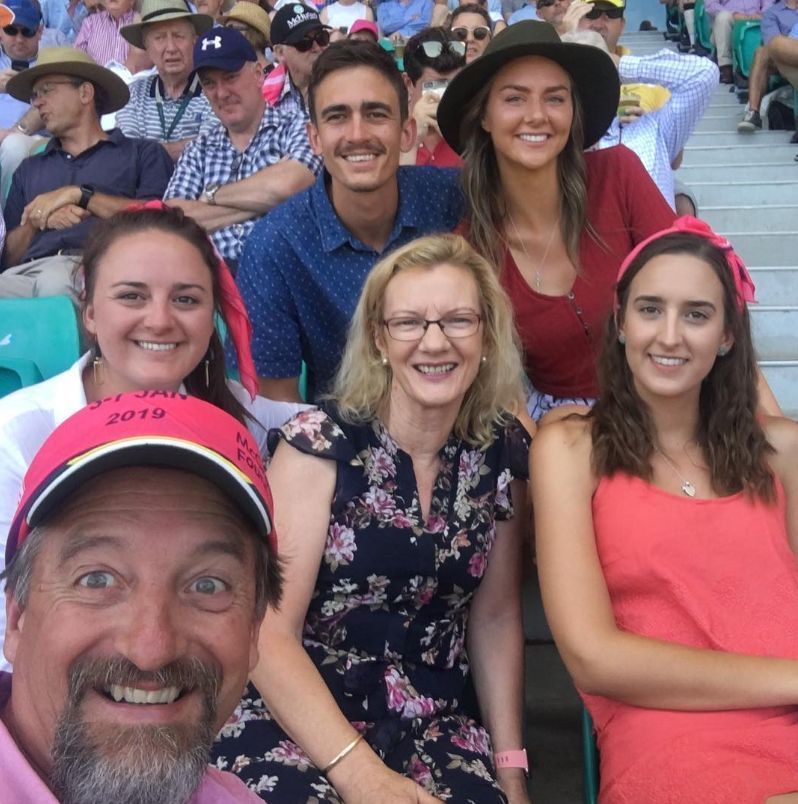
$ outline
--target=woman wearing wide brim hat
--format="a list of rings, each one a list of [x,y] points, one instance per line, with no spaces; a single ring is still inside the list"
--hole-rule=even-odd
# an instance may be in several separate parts
[[[111,71],[97,64],[88,54],[70,47],[53,47],[40,50],[36,65],[18,73],[9,80],[6,86],[7,93],[18,100],[30,104],[33,85],[41,78],[48,75],[59,75],[74,76],[90,83],[99,89],[100,102],[98,108],[99,114],[107,114],[117,111],[127,104],[129,97],[128,88],[124,81]]]
[[[145,29],[159,23],[177,19],[183,19],[191,23],[198,37],[213,28],[214,18],[207,14],[192,13],[181,0],[143,0],[139,22],[123,26],[120,30],[120,35],[133,46],[141,49],[145,49],[144,38]]]
[[[593,46],[561,42],[554,28],[545,22],[522,21],[497,34],[482,56],[465,67],[448,86],[438,109],[439,128],[450,145],[464,157],[463,182],[470,207],[464,229],[475,247],[495,264],[511,300],[524,351],[526,370],[533,387],[527,404],[536,420],[555,407],[590,404],[598,394],[595,362],[605,320],[611,308],[613,282],[621,262],[638,241],[670,225],[675,215],[637,157],[623,146],[585,153],[605,132],[616,113],[620,89],[618,71],[609,55]]]

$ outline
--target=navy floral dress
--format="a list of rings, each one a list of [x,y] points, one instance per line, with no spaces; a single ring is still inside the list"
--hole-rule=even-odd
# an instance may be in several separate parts
[[[303,644],[345,715],[391,769],[414,779],[436,797],[459,804],[495,804],[506,800],[494,778],[495,772],[488,733],[464,711],[463,696],[468,670],[465,642],[469,606],[483,576],[496,535],[495,521],[512,517],[509,481],[527,476],[528,435],[514,418],[498,430],[488,449],[478,449],[452,436],[440,452],[441,469],[434,487],[428,520],[423,522],[411,458],[399,448],[379,421],[359,426],[338,422],[334,406],[304,411],[269,436],[272,454],[280,438],[305,453],[337,462],[337,477],[325,550],[305,624]],[[213,752],[217,767],[234,772],[261,797],[278,804],[305,804],[342,801],[328,781],[271,717],[256,689],[252,685],[217,739]]]

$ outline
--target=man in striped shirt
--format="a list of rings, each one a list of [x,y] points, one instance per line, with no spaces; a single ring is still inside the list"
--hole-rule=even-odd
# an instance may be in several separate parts
[[[141,22],[123,27],[119,33],[133,46],[144,49],[157,70],[155,75],[137,79],[130,86],[131,101],[117,115],[117,125],[126,136],[158,140],[176,162],[186,145],[200,133],[218,123],[203,92],[198,77],[193,70],[193,47],[197,36],[212,28],[213,20],[209,15],[194,14],[179,0],[143,0]]]

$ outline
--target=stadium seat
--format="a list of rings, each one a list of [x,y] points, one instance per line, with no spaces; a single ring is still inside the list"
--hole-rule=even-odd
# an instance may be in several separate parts
[[[711,19],[706,13],[704,9],[704,0],[696,0],[694,10],[695,28],[697,43],[708,52],[714,52],[714,47],[711,38],[712,28]]]
[[[37,382],[49,378],[69,368],[80,356],[80,343],[78,321],[72,300],[67,295],[27,299],[0,299],[0,364],[9,372],[15,372],[26,386],[34,376]],[[31,365],[38,373],[38,378],[31,370]]]
[[[592,720],[588,710],[582,706],[582,733],[583,755],[583,790],[584,804],[596,804],[599,790],[599,762]]]
[[[732,53],[734,73],[748,79],[753,62],[755,51],[763,45],[759,20],[739,20],[734,23],[732,34]]]
[[[42,381],[42,376],[35,364],[31,361],[23,358],[9,358],[0,358],[0,397],[4,396],[29,385]]]

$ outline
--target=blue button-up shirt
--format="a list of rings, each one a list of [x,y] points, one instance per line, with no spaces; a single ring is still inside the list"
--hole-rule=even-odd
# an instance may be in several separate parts
[[[377,23],[385,35],[400,34],[405,38],[409,38],[429,26],[432,17],[433,5],[433,0],[410,0],[406,3],[395,0],[383,0],[377,7]]]
[[[255,227],[246,242],[237,280],[253,324],[252,352],[259,375],[266,378],[298,377],[303,358],[308,367],[310,389],[325,389],[338,367],[347,333],[365,278],[381,254],[355,237],[342,223],[330,202],[323,173],[314,185],[267,214]],[[455,170],[430,167],[401,167],[398,172],[399,206],[384,253],[425,234],[452,231],[462,217],[464,205]]]
[[[783,2],[778,2],[767,10],[763,15],[761,22],[761,31],[764,44],[768,44],[773,37],[777,35],[789,36],[794,27],[798,24],[798,9],[793,9],[789,7]]]
[[[119,129],[114,129],[102,140],[75,157],[62,150],[58,138],[51,139],[43,153],[25,159],[14,174],[4,213],[8,232],[20,225],[22,213],[26,205],[38,195],[66,186],[90,184],[99,192],[118,197],[147,200],[161,198],[167,186],[173,167],[173,162],[163,147],[156,141],[126,138]],[[63,230],[48,229],[35,235],[21,262],[53,255],[64,249],[82,249],[91,228],[98,219],[92,215],[80,223]]]

